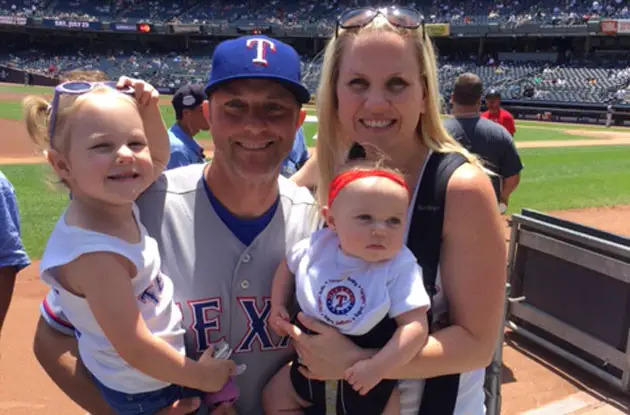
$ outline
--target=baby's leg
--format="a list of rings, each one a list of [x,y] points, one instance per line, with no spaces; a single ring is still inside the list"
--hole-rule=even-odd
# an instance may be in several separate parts
[[[265,387],[263,391],[262,401],[264,413],[268,415],[283,414],[303,414],[302,408],[310,406],[310,403],[305,401],[299,397],[292,385],[290,377],[290,364],[287,364],[278,371],[272,378]]]
[[[400,409],[401,411],[400,402],[400,393],[398,387],[395,387],[392,392],[387,404],[383,412],[383,415],[400,415]]]

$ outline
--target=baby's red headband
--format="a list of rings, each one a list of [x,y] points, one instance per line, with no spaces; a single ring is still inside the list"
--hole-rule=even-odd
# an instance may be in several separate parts
[[[356,180],[367,177],[384,177],[389,179],[400,185],[408,191],[409,190],[403,178],[396,174],[389,171],[378,169],[373,169],[371,170],[349,170],[341,173],[332,180],[329,187],[328,206],[330,208],[334,200],[342,189],[348,184]]]

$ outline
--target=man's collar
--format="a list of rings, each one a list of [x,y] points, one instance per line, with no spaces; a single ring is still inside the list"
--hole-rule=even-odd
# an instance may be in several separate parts
[[[203,153],[203,149],[201,145],[192,137],[177,123],[174,123],[170,128],[174,135],[182,141],[185,146],[196,153]]]

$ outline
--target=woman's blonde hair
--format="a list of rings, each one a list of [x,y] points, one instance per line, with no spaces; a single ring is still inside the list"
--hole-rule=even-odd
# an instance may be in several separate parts
[[[372,32],[392,32],[412,41],[415,47],[421,73],[419,75],[424,82],[426,98],[425,112],[421,115],[418,133],[424,144],[433,151],[445,153],[454,152],[461,154],[471,163],[480,166],[478,160],[447,133],[442,124],[440,116],[440,97],[438,85],[436,58],[432,42],[427,36],[423,35],[423,29],[405,29],[391,25],[385,17],[378,15],[370,24],[358,29],[339,30],[338,35],[330,39],[326,47],[317,95],[318,138],[316,147],[319,172],[318,196],[321,202],[327,200],[328,186],[352,143],[345,137],[341,136],[338,117],[338,100],[336,88],[340,73],[341,60],[348,42],[362,34]]]
[[[55,119],[54,133],[53,137],[50,137],[50,126],[52,109],[51,104],[42,97],[33,95],[25,97],[22,102],[24,117],[28,134],[31,139],[43,152],[52,149],[64,153],[68,150],[71,120],[71,115],[81,108],[86,101],[87,94],[107,94],[114,93],[127,100],[137,108],[136,101],[132,98],[124,95],[110,88],[104,87],[97,87],[88,93],[80,95],[61,94],[57,104],[58,106]]]

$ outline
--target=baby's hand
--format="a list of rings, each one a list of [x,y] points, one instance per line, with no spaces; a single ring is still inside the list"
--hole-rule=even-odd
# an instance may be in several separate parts
[[[216,392],[222,389],[231,376],[235,374],[236,366],[232,360],[216,359],[213,356],[213,349],[211,348],[206,349],[198,361],[198,363],[207,368],[202,382],[203,388],[200,388],[205,392]]]
[[[156,108],[159,101],[159,93],[153,86],[146,82],[141,80],[129,78],[125,76],[121,76],[117,82],[117,87],[122,88],[128,86],[134,87],[134,96],[140,107],[145,106],[151,106],[152,103]]]
[[[345,371],[344,376],[345,380],[361,395],[365,395],[381,381],[383,380],[384,375],[379,368],[374,365],[372,360],[366,359],[357,362]]]
[[[288,311],[285,306],[281,305],[272,305],[270,313],[269,320],[272,330],[278,335],[284,337],[289,334],[278,324],[278,320],[290,321],[290,317]]]

